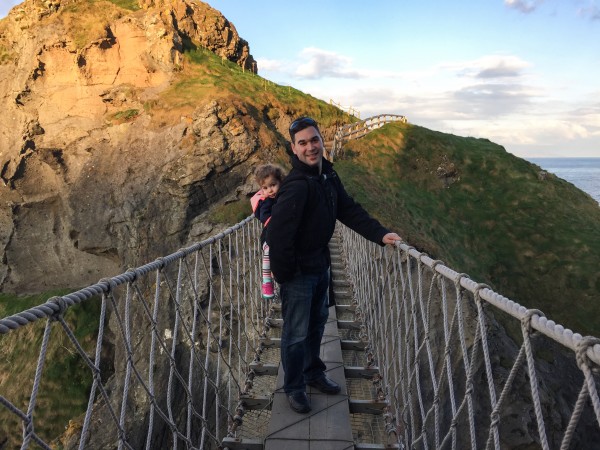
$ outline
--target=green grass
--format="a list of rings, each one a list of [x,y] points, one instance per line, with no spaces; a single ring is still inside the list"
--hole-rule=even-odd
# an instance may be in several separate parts
[[[122,16],[122,10],[112,5],[118,3],[104,0],[87,0],[75,2],[65,4],[59,11],[56,19],[61,21],[63,26],[67,33],[71,38],[76,49],[82,49],[93,41],[106,37],[106,31],[107,25]]]
[[[600,275],[597,270],[600,252],[600,209],[594,200],[568,183],[552,175],[543,179],[539,176],[540,168],[508,153],[501,147],[485,139],[463,138],[407,124],[390,124],[360,140],[347,144],[347,154],[355,155],[337,162],[336,166],[351,193],[386,224],[401,234],[410,244],[443,261],[458,272],[466,272],[474,280],[487,283],[495,290],[529,308],[540,309],[552,319],[582,334],[598,334],[600,327]],[[447,183],[437,175],[438,168],[451,163],[456,167],[457,175]]]
[[[239,201],[232,202],[222,205],[217,206],[211,216],[211,220],[212,220],[218,223],[227,224],[231,225],[242,221],[252,213],[250,202],[247,200],[237,200]]]
[[[223,59],[206,49],[189,43],[185,53],[186,61],[185,68],[168,90],[161,94],[160,101],[145,105],[147,112],[152,113],[158,110],[172,110],[176,109],[192,111],[202,104],[217,99],[242,102],[254,118],[260,121],[273,121],[279,116],[281,111],[286,111],[292,115],[306,114],[315,117],[324,128],[337,124],[346,123],[355,119],[343,112],[292,87],[278,85],[249,71],[245,71],[233,62]]]
[[[14,59],[16,55],[14,51],[3,45],[0,45],[0,65],[5,64],[13,60],[15,60]]]
[[[69,420],[85,411],[92,381],[91,371],[83,361],[58,322],[53,322],[41,383],[38,392],[35,420],[36,431],[48,442],[64,430]],[[40,352],[43,334],[47,320],[42,319],[0,337],[0,390],[5,397],[23,411],[27,410],[30,395],[32,390],[35,371]],[[65,320],[87,354],[94,354],[100,314],[100,299],[94,298],[70,308],[65,313]],[[6,317],[43,303],[50,297],[71,292],[62,290],[24,297],[5,294],[0,294],[0,317]],[[15,415],[10,413],[4,408],[0,408],[0,436],[10,436],[9,445],[19,438],[19,430],[21,426]]]
[[[121,123],[130,121],[136,118],[140,113],[138,109],[127,109],[127,110],[117,112],[117,113],[113,114],[111,118],[113,121]]]
[[[121,8],[133,11],[136,11],[140,9],[139,5],[138,0],[108,0],[112,3]]]

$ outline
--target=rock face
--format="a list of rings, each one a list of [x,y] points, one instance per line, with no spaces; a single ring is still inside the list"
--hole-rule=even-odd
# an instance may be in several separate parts
[[[200,102],[191,116],[166,117],[158,124],[145,110],[145,104],[156,100],[185,66],[184,50],[200,45],[254,73],[257,69],[246,42],[238,36],[234,26],[212,7],[195,0],[141,0],[138,11],[125,10],[108,1],[91,3],[84,0],[26,1],[13,9],[0,24],[0,95],[3,113],[0,117],[0,290],[7,292],[37,292],[59,287],[74,287],[96,282],[100,277],[116,274],[128,267],[174,250],[193,237],[190,232],[204,227],[193,227],[202,213],[245,183],[251,166],[268,151],[282,151],[284,143],[275,126],[268,129],[249,115],[247,105],[216,100]]]
[[[114,276],[214,234],[226,226],[210,221],[212,207],[238,198],[249,205],[247,195],[254,187],[248,181],[253,168],[259,161],[271,160],[285,153],[285,141],[281,133],[291,121],[292,112],[267,105],[268,116],[234,95],[207,96],[182,111],[160,105],[163,97],[190,67],[184,51],[203,47],[255,74],[257,69],[246,41],[240,39],[235,28],[217,11],[196,0],[141,0],[137,11],[125,10],[106,0],[28,0],[13,9],[0,25],[0,165],[0,292],[36,293],[58,288],[74,289],[96,283],[101,278]],[[109,336],[104,340],[103,355],[109,367],[110,386],[122,386],[123,365],[119,361],[118,328],[111,318]],[[156,373],[158,386],[167,382],[168,374]],[[107,448],[112,448],[114,436],[106,435]],[[93,416],[101,422],[105,411],[101,409]],[[103,448],[104,442],[100,439],[89,448]],[[133,310],[133,316],[141,317],[144,312]]]

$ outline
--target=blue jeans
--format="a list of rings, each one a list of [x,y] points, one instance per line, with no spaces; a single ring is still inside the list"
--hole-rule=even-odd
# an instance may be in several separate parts
[[[312,382],[322,377],[326,368],[319,356],[321,341],[329,313],[328,306],[329,269],[320,274],[298,274],[290,281],[282,284],[280,290],[282,302],[283,326],[281,342],[281,359],[284,371],[284,391],[288,394],[305,391],[307,382]]]

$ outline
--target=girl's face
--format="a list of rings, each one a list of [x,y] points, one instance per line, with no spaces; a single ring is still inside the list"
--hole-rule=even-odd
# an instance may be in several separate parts
[[[261,191],[264,197],[268,197],[273,198],[275,197],[280,186],[280,182],[272,175],[266,177],[260,184]]]

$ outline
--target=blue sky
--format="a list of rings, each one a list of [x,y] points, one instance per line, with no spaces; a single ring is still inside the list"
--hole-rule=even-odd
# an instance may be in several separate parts
[[[410,122],[435,130],[489,139],[503,146],[510,152],[523,157],[558,156],[600,156],[600,0],[500,0],[422,1],[384,0],[370,2],[351,0],[305,0],[294,4],[278,0],[208,0],[209,4],[223,13],[235,26],[240,36],[248,41],[261,76],[279,84],[292,86],[321,99],[357,109],[362,119],[381,113],[405,114]],[[19,1],[2,0],[0,18]]]

